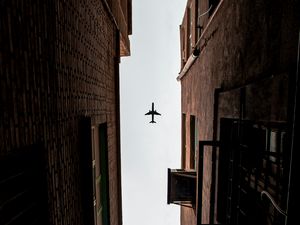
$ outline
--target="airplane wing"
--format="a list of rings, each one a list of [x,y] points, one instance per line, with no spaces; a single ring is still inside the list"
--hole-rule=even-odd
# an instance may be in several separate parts
[[[161,114],[155,111],[152,113],[156,115],[161,115]]]
[[[152,114],[149,110],[149,112],[144,115],[151,115]]]

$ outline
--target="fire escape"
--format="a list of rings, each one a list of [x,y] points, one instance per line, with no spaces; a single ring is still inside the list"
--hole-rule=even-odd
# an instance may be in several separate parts
[[[220,141],[199,141],[198,167],[197,171],[174,170],[168,169],[168,204],[172,203],[194,208],[197,216],[197,224],[201,224],[202,218],[202,200],[203,176],[211,176],[210,205],[210,211],[209,224],[219,223],[224,224],[260,224],[264,225],[275,224],[284,224],[286,216],[289,168],[289,159],[287,138],[287,124],[279,122],[260,122],[226,118],[220,120]],[[212,156],[211,161],[212,167],[211,174],[204,174],[203,161],[204,151],[212,151]]]

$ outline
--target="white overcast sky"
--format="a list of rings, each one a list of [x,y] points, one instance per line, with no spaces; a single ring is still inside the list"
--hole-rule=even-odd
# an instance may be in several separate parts
[[[180,213],[179,206],[173,205],[167,205],[167,168],[180,168],[181,130],[180,101],[180,84],[175,80],[180,69],[179,28],[183,17],[186,0],[133,0],[132,18],[133,24],[133,33],[130,37],[131,45],[131,56],[121,59],[120,77],[121,97],[121,136],[122,170],[123,216],[123,225],[180,225]],[[144,115],[151,107],[151,102],[155,102],[155,109],[163,115],[155,117],[157,124],[150,124],[151,116]]]

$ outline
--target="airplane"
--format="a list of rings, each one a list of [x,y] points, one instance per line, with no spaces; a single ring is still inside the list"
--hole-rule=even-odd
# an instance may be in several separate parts
[[[154,120],[154,115],[162,115],[155,110],[154,109],[154,103],[152,103],[152,110],[148,110],[150,111],[144,115],[151,115],[152,117],[152,121],[151,119],[150,123],[156,123]]]

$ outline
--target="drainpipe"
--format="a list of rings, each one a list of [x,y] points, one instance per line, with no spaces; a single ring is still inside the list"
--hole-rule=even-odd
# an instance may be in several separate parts
[[[196,49],[193,50],[193,52],[188,59],[188,60],[181,71],[180,71],[179,75],[176,79],[178,80],[176,81],[180,81],[182,77],[183,77],[193,64],[198,57],[200,53],[200,50],[196,48]]]

